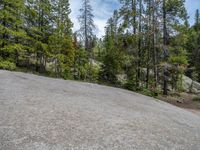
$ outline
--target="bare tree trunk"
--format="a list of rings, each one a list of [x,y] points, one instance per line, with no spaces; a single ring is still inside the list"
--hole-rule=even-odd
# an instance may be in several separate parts
[[[138,58],[137,63],[137,75],[136,80],[137,88],[140,88],[140,83],[141,69],[140,70],[141,64],[141,59],[140,61],[141,57],[141,50],[142,42],[141,44],[142,40],[141,35],[142,37],[141,33],[142,29],[142,0],[140,0],[139,3],[139,10],[140,8],[139,13],[139,31],[138,35],[139,34],[138,49],[138,56],[137,60]]]
[[[152,18],[153,16],[152,22],[153,20],[152,24],[153,28],[152,26],[153,30],[152,40],[153,54],[153,64],[154,68],[153,66],[154,70],[154,92],[156,92],[157,86],[157,81],[158,83],[157,78],[158,78],[157,75],[157,53],[155,45],[156,41],[155,38],[156,30],[155,21],[156,23],[155,15],[155,11],[156,7],[155,4],[155,0],[151,0],[153,1],[152,4],[153,2],[152,13]]]
[[[146,87],[148,90],[149,86],[149,78],[150,64],[150,58],[151,44],[151,36],[152,34],[151,29],[152,31],[151,26],[151,22],[152,12],[151,8],[152,8],[151,0],[149,0],[148,3],[148,32],[147,30],[148,37],[147,35],[148,41],[147,39],[148,43],[147,56],[147,67],[146,82]]]
[[[85,10],[84,21],[85,35],[85,50],[88,51],[88,39],[87,26],[87,11],[86,0],[85,1]]]
[[[136,0],[131,0],[132,9],[133,17],[133,24],[132,22],[133,29],[133,33],[135,36],[136,32],[136,11],[137,13],[136,8]]]
[[[166,0],[163,0],[163,42],[164,50],[167,44],[167,34],[166,19]],[[167,66],[164,66],[164,68],[163,75],[164,73],[163,77],[164,76],[163,80],[164,78],[163,89],[163,95],[168,95],[168,91],[166,90],[168,90],[167,75],[168,74],[167,71]]]

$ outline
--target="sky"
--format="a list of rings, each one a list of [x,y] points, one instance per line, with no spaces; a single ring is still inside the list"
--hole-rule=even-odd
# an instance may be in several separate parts
[[[114,10],[120,8],[119,0],[91,0],[91,4],[93,8],[93,12],[95,17],[94,20],[94,22],[96,26],[96,32],[98,37],[100,37],[104,35],[104,31],[106,24],[107,20],[112,16]],[[76,31],[79,29],[78,17],[80,13],[79,10],[81,8],[82,0],[69,0],[70,2],[70,7],[72,11],[70,15],[71,19],[74,24],[73,30]],[[188,12],[188,14],[190,17],[189,21],[191,25],[194,24],[194,17],[196,9],[200,9],[200,0],[186,0],[186,1],[185,5]]]

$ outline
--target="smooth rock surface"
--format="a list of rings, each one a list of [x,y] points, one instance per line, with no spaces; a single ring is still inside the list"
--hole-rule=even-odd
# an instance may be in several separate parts
[[[128,91],[120,89],[93,84],[47,78],[29,74],[19,73],[0,70],[0,150],[98,150],[128,150],[132,149],[139,150],[200,150],[200,117],[193,113],[158,100]]]
[[[192,79],[184,75],[183,76],[183,88],[186,92],[190,92],[190,88],[191,90],[191,92],[195,94],[199,94],[200,92],[200,83],[197,82],[192,80]]]

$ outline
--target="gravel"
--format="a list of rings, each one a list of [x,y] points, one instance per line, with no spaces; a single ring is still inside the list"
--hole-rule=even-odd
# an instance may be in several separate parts
[[[200,150],[200,117],[192,112],[176,107],[164,102],[132,92],[126,90],[93,84],[55,79],[22,73],[12,72],[0,70],[0,150],[131,150]]]

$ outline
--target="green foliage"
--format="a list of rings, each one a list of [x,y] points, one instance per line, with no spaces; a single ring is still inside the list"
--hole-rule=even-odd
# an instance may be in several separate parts
[[[64,79],[72,79],[71,71],[69,67],[66,65],[62,64],[61,67],[61,71],[62,69],[61,73],[61,77]]]
[[[136,91],[137,90],[136,85],[136,81],[132,80],[128,80],[127,83],[125,83],[124,87],[129,90],[134,91]]]
[[[197,96],[193,98],[193,101],[200,102],[200,97]]]
[[[79,8],[80,14],[78,18],[80,25],[79,33],[81,34],[81,38],[83,39],[84,47],[88,52],[91,52],[93,39],[94,37],[94,32],[95,26],[93,18],[94,18],[93,11],[92,7],[90,3],[90,0],[82,0],[82,6],[80,10]]]
[[[17,63],[17,61],[19,53],[24,52],[24,45],[23,41],[26,37],[26,34],[22,27],[23,25],[23,21],[21,18],[22,12],[23,14],[24,5],[23,1],[19,0],[4,0],[0,3],[0,7],[3,9],[0,9],[0,43],[0,57],[5,61],[9,60],[11,64],[10,66],[8,62],[7,63],[3,65],[9,67],[14,68],[12,64],[13,63]]]
[[[86,80],[87,78],[87,74],[89,66],[88,54],[87,53],[85,50],[86,49],[80,48],[76,50],[75,53],[74,68],[74,79],[82,80]]]
[[[181,47],[172,47],[170,50],[170,55],[169,62],[172,64],[177,65],[181,66],[179,65],[185,65],[185,67],[188,63],[187,54],[186,50]]]
[[[89,81],[90,80],[93,82],[97,82],[99,80],[100,66],[97,65],[99,64],[93,64],[88,66],[90,67],[87,69],[90,69],[90,73],[88,79],[89,77]]]
[[[11,71],[16,69],[16,67],[15,63],[13,63],[9,61],[4,61],[0,60],[0,69],[8,70],[12,70]]]
[[[152,88],[149,89],[140,87],[140,89],[137,87],[136,82],[137,81],[131,80],[127,81],[128,82],[124,85],[124,89],[125,88],[132,91],[136,91],[144,95],[153,97],[157,97],[159,95],[157,94],[161,94],[159,93],[161,92],[156,89],[150,89]]]
[[[200,22],[200,17],[199,10],[197,8],[195,15],[195,25],[198,25]]]
[[[186,44],[187,51],[189,55],[188,54],[189,62],[189,66],[190,68],[194,68],[193,71],[194,76],[197,77],[194,79],[200,82],[200,24],[199,19],[196,18],[196,22],[194,26],[190,28],[187,34],[188,40],[188,42]],[[198,17],[198,14],[196,14],[196,17]]]
[[[106,34],[101,40],[94,36],[93,28],[95,28],[93,19],[92,8],[89,0],[83,0],[83,6],[80,10],[81,14],[79,18],[81,29],[73,35],[72,30],[73,25],[69,16],[71,12],[69,4],[69,0],[26,0],[26,2],[19,0],[2,0],[0,4],[0,69],[4,69],[13,70],[17,67],[26,68],[33,71],[66,79],[74,79],[95,82],[102,81],[116,86],[119,85],[134,91],[138,90],[146,95],[153,96],[162,85],[163,79],[167,82],[167,86],[171,86],[172,90],[178,91],[182,91],[182,76],[187,68],[194,68],[192,73],[199,82],[200,80],[200,25],[199,10],[196,11],[195,20],[195,25],[190,28],[187,21],[187,15],[184,4],[184,0],[143,1],[141,0],[120,0],[122,6],[119,10],[115,10],[112,17],[108,20],[106,28]],[[119,83],[119,74],[125,77],[125,82]],[[163,68],[167,66],[168,75],[164,74]]]
[[[155,93],[154,92],[144,88],[145,89],[143,89],[139,92],[144,95],[154,97],[155,95]]]
[[[112,18],[109,19],[107,24],[108,24],[106,28],[106,35],[104,40],[105,48],[105,53],[102,57],[102,61],[103,63],[101,67],[100,75],[100,79],[103,80],[107,81],[114,84],[118,82],[117,77],[117,76],[122,70],[124,60],[125,56],[123,51],[122,50],[122,40],[117,30],[118,13],[115,11]],[[120,39],[117,39],[118,38]]]
[[[122,58],[123,60],[122,56],[123,56],[120,52],[120,51],[116,49],[117,50],[112,49],[114,50],[108,50],[107,54],[104,56],[102,68],[101,75],[103,79],[111,82],[114,83],[118,80],[117,79],[116,75],[119,74],[122,66]]]
[[[71,77],[70,76],[71,67],[73,66],[73,65],[75,54],[75,52],[72,44],[72,40],[70,38],[66,37],[62,37],[56,34],[56,35],[51,36],[49,39],[49,55],[53,58],[54,58],[56,65],[56,70],[57,76],[61,76],[65,78]]]

